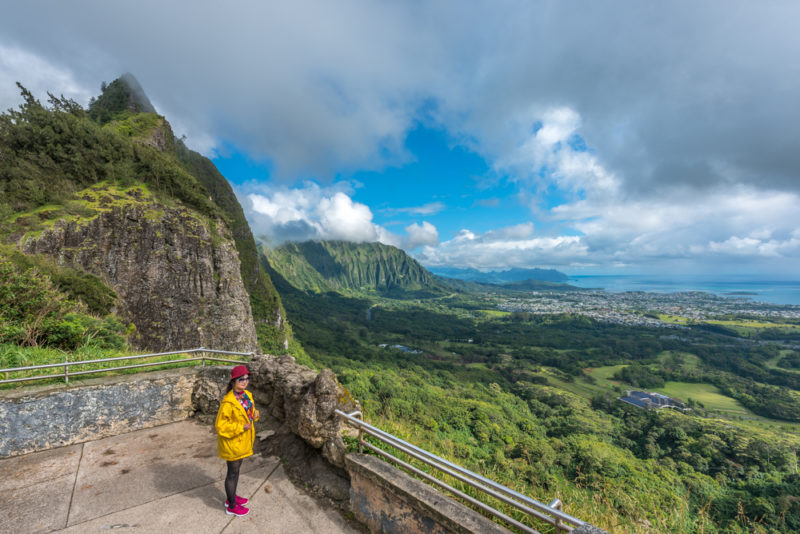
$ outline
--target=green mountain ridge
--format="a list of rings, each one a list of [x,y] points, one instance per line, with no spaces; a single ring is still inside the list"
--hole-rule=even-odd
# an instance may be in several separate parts
[[[341,241],[307,241],[301,243],[289,242],[275,248],[261,247],[262,253],[273,269],[297,289],[310,292],[373,292],[387,296],[426,297],[440,296],[449,292],[448,288],[415,260],[398,248],[380,243],[356,243]]]

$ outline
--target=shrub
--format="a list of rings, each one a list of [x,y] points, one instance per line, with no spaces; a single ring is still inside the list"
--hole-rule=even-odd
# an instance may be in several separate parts
[[[98,346],[118,349],[124,347],[126,328],[116,316],[109,315],[104,318],[93,317],[81,311],[85,306],[70,300],[56,288],[48,276],[43,275],[37,268],[20,269],[0,257],[0,343],[11,343],[24,346],[46,345],[69,350],[90,343]]]

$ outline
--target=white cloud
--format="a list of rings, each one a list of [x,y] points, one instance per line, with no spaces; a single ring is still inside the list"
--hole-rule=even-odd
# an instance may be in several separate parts
[[[380,242],[398,247],[402,245],[403,239],[373,222],[373,215],[369,207],[350,198],[352,191],[349,184],[340,182],[324,188],[313,182],[307,182],[300,188],[272,188],[257,184],[247,184],[237,191],[255,235],[274,245],[290,240],[297,241],[316,239],[342,240],[356,242]],[[423,230],[428,230],[423,222]]]
[[[535,236],[533,223],[527,223],[480,233],[464,229],[438,246],[426,246],[416,256],[423,264],[433,266],[446,265],[498,270],[513,267],[553,267],[572,272],[588,269],[630,268],[667,273],[687,262],[743,269],[748,272],[779,271],[795,264],[800,258],[800,195],[773,191],[760,191],[748,186],[716,189],[709,197],[696,196],[686,189],[658,199],[628,199],[617,196],[612,203],[606,198],[597,201],[592,197],[559,206],[550,212],[551,222],[578,230],[580,235]]]
[[[512,267],[523,267],[561,265],[570,264],[580,258],[586,259],[586,247],[579,236],[532,237],[532,226],[520,225],[515,227],[504,228],[480,234],[476,234],[466,229],[460,231],[453,239],[443,242],[437,247],[425,246],[416,256],[423,264],[430,266],[446,266],[469,267],[486,270],[500,270]]]
[[[602,165],[596,156],[583,147],[573,144],[580,132],[581,118],[577,111],[567,107],[558,107],[539,111],[533,110],[515,119],[513,127],[508,129],[507,139],[493,149],[495,153],[494,168],[497,173],[510,176],[524,187],[532,186],[540,191],[532,201],[532,208],[537,209],[549,189],[554,183],[563,192],[575,197],[585,194],[611,196],[617,194],[620,184],[616,176]],[[491,146],[494,142],[487,140],[486,146]]]
[[[482,237],[482,241],[487,242],[518,240],[522,240],[530,238],[534,233],[534,224],[531,222],[527,222],[512,226],[486,232]]]
[[[598,263],[612,265],[616,262],[647,265],[652,268],[669,269],[670,262],[690,260],[729,266],[734,257],[736,262],[772,258],[796,261],[800,256],[800,212],[796,209],[800,202],[800,195],[777,191],[764,191],[749,187],[717,188],[707,196],[692,195],[691,191],[679,190],[659,198],[630,200],[620,197],[609,203],[604,200],[596,202],[591,198],[558,207],[552,211],[552,216],[581,232],[591,255]]]
[[[376,227],[372,222],[372,214],[369,207],[363,204],[353,202],[350,197],[341,192],[337,192],[331,197],[323,197],[314,211],[319,215],[319,223],[325,231],[325,238],[345,240],[358,242],[375,241],[378,235]]]
[[[75,78],[72,72],[62,65],[58,66],[52,63],[45,58],[24,49],[12,46],[8,46],[0,42],[0,112],[15,107],[23,102],[15,82],[19,82],[30,91],[37,98],[46,103],[48,90],[57,96],[63,95],[85,106],[94,92],[81,85]]]
[[[800,153],[793,142],[800,117],[800,70],[787,68],[800,53],[796,31],[800,2],[773,2],[768,9],[747,0],[732,0],[733,8],[715,3],[669,3],[655,13],[646,2],[586,3],[579,12],[564,2],[476,1],[466,11],[458,1],[379,3],[357,0],[286,3],[241,2],[235,10],[221,10],[217,3],[200,0],[189,10],[179,3],[144,0],[134,3],[76,0],[49,4],[44,18],[37,2],[11,2],[0,19],[0,101],[4,109],[20,101],[13,81],[18,79],[40,96],[47,88],[85,103],[100,83],[128,70],[136,75],[158,108],[194,148],[210,153],[227,143],[274,164],[276,175],[296,185],[308,177],[324,181],[360,169],[380,169],[406,160],[405,141],[410,128],[432,126],[485,159],[491,169],[512,179],[523,195],[534,195],[538,232],[524,227],[517,236],[466,231],[438,245],[439,257],[461,261],[470,242],[481,252],[493,243],[518,252],[492,261],[524,261],[520,250],[539,251],[526,257],[530,262],[558,261],[560,265],[657,263],[678,258],[796,258]],[[401,238],[374,223],[370,209],[354,201],[350,190],[301,188],[263,190],[247,210],[256,231],[281,239],[333,236],[401,242]],[[427,217],[441,209],[437,202],[397,212]],[[408,235],[432,237],[419,222]],[[572,143],[580,136],[590,149]]]
[[[544,113],[541,119],[542,125],[535,135],[538,143],[545,147],[552,147],[557,144],[566,142],[579,128],[581,121],[579,114],[575,110],[565,107],[551,109]]]
[[[439,233],[435,226],[424,220],[421,224],[415,223],[405,227],[407,237],[404,243],[404,249],[410,251],[421,246],[428,246],[435,247],[439,242]]]

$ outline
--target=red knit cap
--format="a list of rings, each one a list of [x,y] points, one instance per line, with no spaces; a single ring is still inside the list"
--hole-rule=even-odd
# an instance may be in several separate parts
[[[238,365],[233,368],[231,372],[231,380],[233,380],[242,376],[245,375],[249,374],[247,369],[246,366],[242,365]]]

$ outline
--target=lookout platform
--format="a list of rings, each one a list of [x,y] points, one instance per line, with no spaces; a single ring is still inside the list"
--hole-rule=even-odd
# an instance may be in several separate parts
[[[280,534],[284,533],[357,534],[362,531],[353,526],[336,510],[327,508],[299,489],[289,480],[279,459],[256,454],[244,460],[240,473],[238,494],[249,499],[250,514],[244,517],[229,516],[223,511],[226,465],[216,454],[216,436],[212,426],[191,419],[98,440],[0,460],[0,532],[33,533],[58,532],[77,534],[119,532],[220,533],[227,532]]]

